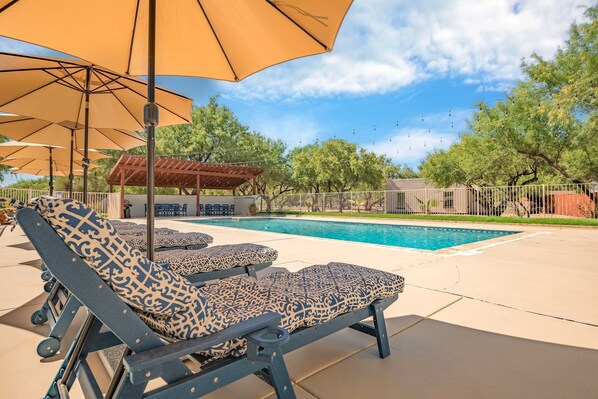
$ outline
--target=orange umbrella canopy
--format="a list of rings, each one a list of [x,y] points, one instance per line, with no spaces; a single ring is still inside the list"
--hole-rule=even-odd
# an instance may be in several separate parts
[[[10,173],[19,174],[27,174],[41,176],[49,176],[50,172],[49,170],[49,166],[38,168],[10,168],[9,171]],[[69,177],[69,170],[67,165],[66,169],[63,167],[57,166],[52,168],[52,172],[53,176],[65,177]],[[79,176],[83,175],[83,169],[73,169],[73,175]],[[90,165],[89,168],[90,169],[97,167],[97,165]]]
[[[12,159],[4,159],[0,161],[0,165],[7,165],[12,167],[15,169],[40,170],[45,169],[49,169],[49,159],[34,159],[22,158]],[[68,171],[70,167],[70,163],[68,161],[60,160],[53,160],[53,170],[62,171]],[[73,161],[73,168],[76,170],[83,170],[82,164],[78,161]],[[93,167],[97,167],[94,164]],[[89,166],[92,168],[92,165]]]
[[[26,159],[42,159],[49,160],[51,155],[53,160],[70,161],[70,150],[62,147],[42,145],[42,144],[15,142],[6,142],[4,143],[0,143],[0,157],[3,157],[5,161],[9,159],[25,158]],[[90,160],[96,160],[104,158],[109,158],[109,156],[93,150],[89,150],[89,154],[88,156]],[[78,150],[74,150],[73,159],[80,161],[83,159],[83,151]]]
[[[265,68],[292,59],[331,51],[338,31],[353,0],[158,0],[156,6],[156,74],[194,76],[233,81],[237,81]],[[0,35],[6,36],[47,47],[97,63],[117,72],[133,75],[148,75],[148,0],[60,0],[26,1],[0,0]]]
[[[14,115],[0,115],[0,134],[17,141],[21,141],[65,147],[71,147],[71,136],[72,136],[74,148],[83,149],[84,145],[84,126],[70,122],[65,122],[57,124],[39,119]],[[147,144],[144,139],[135,132],[126,130],[103,128],[89,128],[89,148],[125,150]]]
[[[146,98],[147,83],[141,80],[117,74],[101,67],[79,60],[0,53],[0,110],[7,113],[29,116],[61,124],[73,123],[77,126],[85,126],[85,94],[89,93],[89,126],[97,128],[114,128],[130,130],[144,130],[144,106]],[[160,125],[189,124],[192,100],[169,91],[157,88],[156,97],[161,119]],[[47,29],[29,29],[47,33]]]

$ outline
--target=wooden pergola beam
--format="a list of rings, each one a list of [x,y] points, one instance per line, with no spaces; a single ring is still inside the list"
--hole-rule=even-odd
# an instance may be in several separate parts
[[[154,171],[158,173],[177,174],[200,175],[205,176],[226,177],[239,178],[250,179],[255,176],[251,174],[242,174],[222,172],[200,171],[191,170],[185,169],[180,169],[175,171],[169,168],[156,167]],[[146,171],[145,166],[122,165],[120,169],[124,169],[136,171]]]

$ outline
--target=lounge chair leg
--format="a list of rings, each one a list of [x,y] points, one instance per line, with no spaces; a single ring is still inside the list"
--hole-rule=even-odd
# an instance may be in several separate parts
[[[295,399],[296,397],[283,357],[282,352],[276,351],[271,354],[271,362],[268,367],[269,377],[270,381],[276,392],[278,399]]]
[[[145,383],[134,385],[130,382],[129,377],[122,366],[122,359],[119,367],[118,374],[115,373],[109,389],[106,394],[105,399],[133,399],[142,398],[148,383]],[[127,348],[125,355],[132,352]]]
[[[379,353],[380,358],[387,358],[390,354],[390,348],[389,344],[387,331],[384,316],[383,310],[378,302],[371,305],[374,311],[373,314],[373,319]]]
[[[131,349],[127,347],[122,355],[120,360],[115,370],[114,369],[114,374],[111,382],[106,392],[105,399],[110,399],[114,397],[117,390],[121,388],[123,376],[127,378],[123,362],[124,357],[128,356],[132,353]]]
[[[60,392],[65,390],[69,391],[76,377],[76,368],[80,360],[87,356],[89,345],[88,339],[95,335],[101,327],[101,323],[91,314],[88,314],[69,352],[65,357],[62,364],[45,397],[48,398],[55,398],[61,396]]]
[[[257,278],[256,270],[254,265],[248,265],[250,266],[246,266],[246,270],[247,274],[251,277]]]

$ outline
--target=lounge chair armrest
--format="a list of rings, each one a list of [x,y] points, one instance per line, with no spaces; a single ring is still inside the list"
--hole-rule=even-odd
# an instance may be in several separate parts
[[[184,340],[169,344],[128,356],[123,359],[123,363],[133,384],[143,383],[162,375],[164,367],[168,367],[168,364],[174,361],[178,361],[181,357],[206,350],[220,343],[246,336],[259,330],[276,328],[280,322],[281,316],[273,312],[269,312],[257,317],[241,322],[215,333],[199,338]]]

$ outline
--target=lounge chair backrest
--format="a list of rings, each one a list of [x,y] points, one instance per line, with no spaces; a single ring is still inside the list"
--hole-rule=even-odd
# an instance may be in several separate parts
[[[182,277],[150,261],[137,250],[121,239],[112,225],[91,208],[79,202],[70,199],[62,200],[47,198],[40,198],[35,209],[53,228],[73,252],[82,257],[91,268],[130,306],[144,319],[157,319],[175,329],[177,324],[181,324],[181,328],[188,328],[190,314],[194,316],[195,328],[199,329],[203,319],[211,315],[211,309],[204,298],[200,294],[198,289]]]

